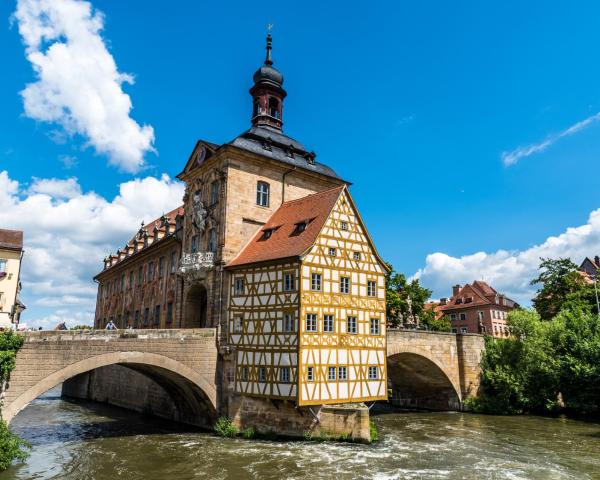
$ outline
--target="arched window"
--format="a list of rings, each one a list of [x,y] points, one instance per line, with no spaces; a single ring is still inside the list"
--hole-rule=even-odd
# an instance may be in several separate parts
[[[269,115],[274,118],[279,119],[279,103],[277,99],[273,97],[269,97]]]
[[[257,116],[260,112],[260,100],[261,99],[257,98],[254,100],[253,109],[253,117]]]
[[[267,182],[259,181],[257,184],[257,205],[265,207],[269,207],[270,186]]]

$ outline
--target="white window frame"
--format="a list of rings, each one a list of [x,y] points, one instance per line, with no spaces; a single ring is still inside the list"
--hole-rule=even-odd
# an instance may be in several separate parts
[[[361,254],[362,253],[354,251],[356,252],[353,252],[353,260],[358,261],[362,260],[361,259]]]
[[[289,273],[284,273],[283,284],[283,290],[286,292],[295,291],[295,274],[291,272],[287,272]]]
[[[468,327],[461,327],[461,334],[464,334],[468,333]]]
[[[311,275],[311,290],[314,291],[322,291],[322,274],[317,272],[313,272]]]
[[[370,321],[370,334],[376,336],[377,336],[381,335],[380,320],[379,318],[371,318]]]
[[[256,205],[264,207],[269,207],[270,201],[270,184],[266,182],[262,181],[257,181],[257,192]]]
[[[328,381],[336,381],[337,377],[337,369],[335,366],[331,366],[329,367],[328,368],[328,375],[327,377]]]
[[[341,381],[346,381],[348,377],[347,376],[347,367],[345,366],[339,366],[338,369],[338,380]]]
[[[243,331],[243,316],[241,315],[235,315],[233,318],[233,332],[236,333],[242,333]]]
[[[340,293],[345,294],[349,294],[350,292],[350,277],[342,276],[340,278]]]
[[[295,317],[294,313],[288,312],[284,312],[283,317],[283,331],[286,332],[291,332],[295,331]]]
[[[377,289],[377,282],[373,280],[368,280],[367,283],[367,296],[372,297],[376,297]]]
[[[245,293],[245,281],[243,277],[236,277],[234,280],[234,294],[237,295],[244,295]]]
[[[260,383],[264,383],[266,382],[267,374],[267,370],[265,366],[259,366],[258,369],[258,382]]]
[[[461,313],[459,314],[459,318],[461,321],[465,321],[466,319],[466,313]]]
[[[318,321],[317,314],[311,313],[307,313],[306,316],[305,331],[308,332],[317,332],[318,330]]]
[[[378,380],[379,378],[379,370],[377,366],[369,366],[368,369],[368,380]]]
[[[279,375],[280,377],[279,379],[281,383],[290,383],[290,376],[291,378],[290,371],[290,367],[285,366],[287,367],[280,367]]]
[[[450,321],[456,321],[457,318],[455,313],[451,313],[450,316]]]
[[[347,333],[352,334],[357,334],[358,332],[358,328],[357,317],[355,316],[348,316],[347,319]]]
[[[323,332],[326,333],[333,333],[335,330],[335,320],[334,315],[330,314],[325,314],[323,318]]]
[[[0,259],[0,273],[6,273],[7,271],[8,260],[6,259]]]
[[[313,366],[308,366],[307,369],[307,380],[308,382],[312,382],[315,381],[314,368]]]
[[[340,225],[341,230],[347,231],[348,229],[348,222],[346,221],[342,221],[341,220]]]
[[[458,329],[456,327],[452,327],[451,329],[451,333],[455,333],[454,334],[458,333]]]
[[[337,249],[332,247],[331,247],[329,249],[329,256],[333,256],[333,257],[337,256]]]

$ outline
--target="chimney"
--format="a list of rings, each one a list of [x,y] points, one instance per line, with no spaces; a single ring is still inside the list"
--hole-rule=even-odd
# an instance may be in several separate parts
[[[446,297],[444,297],[440,299],[440,305],[442,305],[442,306],[447,304],[448,300]]]
[[[459,284],[452,286],[453,292],[453,297],[456,297],[458,294],[461,288],[460,284]]]

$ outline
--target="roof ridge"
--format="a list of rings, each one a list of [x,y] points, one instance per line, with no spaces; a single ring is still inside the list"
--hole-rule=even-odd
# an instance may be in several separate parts
[[[296,199],[286,201],[281,204],[279,208],[280,208],[286,205],[291,204],[298,202],[303,201],[312,197],[327,194],[339,189],[340,190],[344,188],[345,184],[344,185],[340,185],[318,192],[313,193]]]

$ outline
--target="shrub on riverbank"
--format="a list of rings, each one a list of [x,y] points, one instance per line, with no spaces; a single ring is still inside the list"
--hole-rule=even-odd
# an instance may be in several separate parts
[[[217,434],[222,437],[231,438],[236,437],[239,433],[238,429],[231,420],[225,417],[220,417],[215,424],[214,429]]]
[[[7,469],[15,459],[22,461],[26,459],[28,455],[27,449],[31,448],[30,444],[17,436],[10,432],[7,425],[4,421],[0,421],[0,471]],[[24,340],[22,336],[10,331],[0,332],[0,380],[1,390],[4,391],[11,371],[13,370],[16,364],[16,354],[23,344]]]
[[[373,421],[370,421],[370,437],[371,443],[374,443],[378,441],[378,431],[377,427]]]

